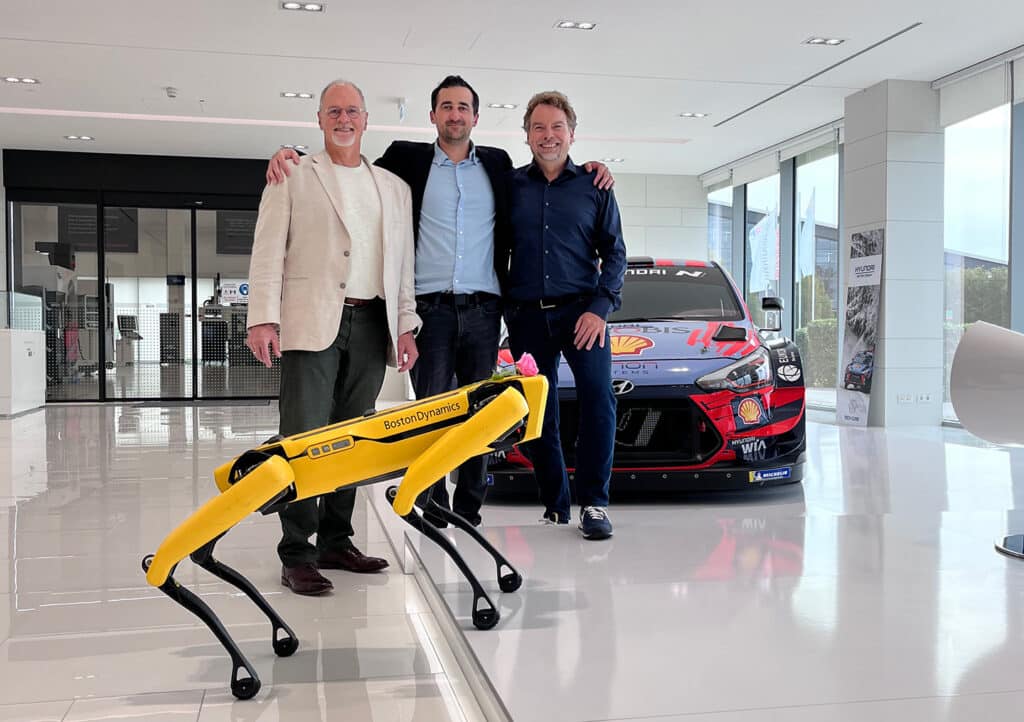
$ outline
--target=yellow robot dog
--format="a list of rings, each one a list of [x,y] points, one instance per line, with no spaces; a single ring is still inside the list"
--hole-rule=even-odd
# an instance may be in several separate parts
[[[502,450],[540,436],[547,395],[547,380],[541,376],[512,376],[481,382],[419,401],[285,438],[277,437],[217,468],[213,474],[221,494],[208,501],[166,537],[156,553],[142,560],[147,581],[200,618],[224,646],[232,659],[231,691],[238,699],[250,699],[262,685],[255,671],[209,606],[172,577],[178,563],[188,555],[196,564],[241,590],[265,613],[272,625],[272,647],[277,656],[288,657],[297,650],[298,638],[245,576],[213,558],[213,547],[222,536],[251,512],[275,513],[291,502],[321,495],[343,487],[364,485],[403,476],[398,486],[387,489],[387,497],[400,517],[440,546],[464,574],[474,593],[472,616],[475,627],[488,630],[500,620],[497,609],[452,543],[420,515],[413,503],[421,492],[471,457]],[[496,562],[499,587],[503,592],[517,591],[523,579],[507,560],[464,519],[430,501],[429,510],[473,537]]]

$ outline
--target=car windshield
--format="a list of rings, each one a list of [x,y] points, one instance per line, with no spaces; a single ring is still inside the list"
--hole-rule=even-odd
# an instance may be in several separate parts
[[[722,271],[715,267],[657,266],[648,268],[628,268],[625,275],[621,308],[610,315],[609,322],[633,321],[647,319],[681,319],[731,321],[744,320],[743,312],[729,283]]]

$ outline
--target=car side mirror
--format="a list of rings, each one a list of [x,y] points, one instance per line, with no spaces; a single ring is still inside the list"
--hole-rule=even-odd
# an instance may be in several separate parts
[[[779,297],[773,297],[769,296],[762,299],[761,304],[761,308],[764,313],[765,319],[765,324],[761,329],[762,331],[777,332],[782,331],[782,313],[784,309],[784,300]]]

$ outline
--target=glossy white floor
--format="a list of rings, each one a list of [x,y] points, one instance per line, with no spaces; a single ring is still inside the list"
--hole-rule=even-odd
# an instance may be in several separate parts
[[[573,528],[539,526],[537,507],[488,505],[484,529],[521,569],[527,581],[517,594],[498,594],[489,562],[456,532],[450,532],[501,605],[499,628],[484,633],[471,629],[467,588],[433,546],[409,535],[493,687],[516,722],[536,720],[684,720],[691,722],[1009,719],[1024,703],[1024,649],[1018,604],[1024,599],[1024,564],[992,552],[992,539],[1006,529],[1024,528],[1024,456],[972,442],[964,432],[938,429],[860,430],[811,423],[808,474],[802,487],[647,505],[613,505],[616,536],[607,542],[584,542]],[[281,589],[273,551],[278,522],[254,516],[222,541],[219,556],[248,574],[296,629],[303,645],[293,658],[276,660],[268,648],[269,627],[245,599],[184,563],[180,580],[201,593],[222,615],[263,677],[264,689],[256,700],[237,704],[225,690],[229,664],[213,637],[183,610],[144,582],[138,563],[176,523],[212,493],[211,468],[271,434],[276,423],[275,407],[175,408],[64,406],[0,423],[0,557],[0,720],[413,720],[475,720],[483,717],[439,632],[445,621],[432,615],[412,577],[402,574],[373,509],[359,505],[356,525],[363,550],[392,558],[390,573],[370,578],[330,571],[338,591],[322,599],[295,598]]]
[[[300,598],[281,588],[275,548],[280,529],[276,517],[251,516],[218,544],[218,558],[246,573],[295,630],[302,644],[291,658],[276,659],[270,649],[270,626],[246,597],[185,561],[177,577],[216,609],[262,678],[264,690],[252,701],[237,704],[226,688],[231,667],[219,644],[201,623],[145,581],[139,563],[169,531],[212,494],[212,468],[273,434],[277,424],[276,406],[206,408],[154,408],[96,405],[51,407],[0,424],[0,621],[0,721],[23,720],[270,721],[355,720],[402,722],[475,721],[483,718],[411,576],[402,575],[375,514],[364,501],[356,506],[356,544],[366,552],[391,559],[392,573],[368,576],[329,571],[338,591],[322,598]]]

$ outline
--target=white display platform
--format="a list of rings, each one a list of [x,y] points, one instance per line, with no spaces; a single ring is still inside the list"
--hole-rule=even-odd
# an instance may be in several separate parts
[[[46,374],[45,335],[43,331],[35,331],[0,329],[0,415],[9,416],[43,406],[46,399]]]

